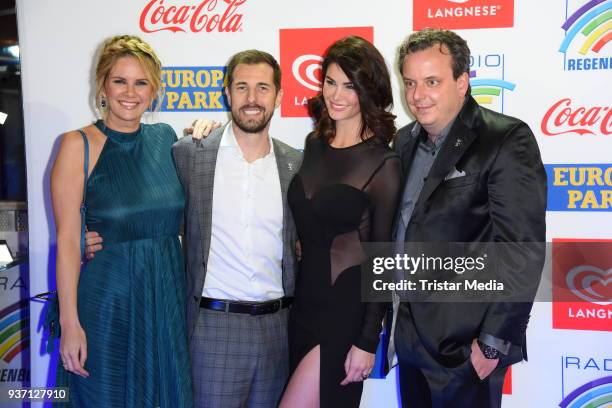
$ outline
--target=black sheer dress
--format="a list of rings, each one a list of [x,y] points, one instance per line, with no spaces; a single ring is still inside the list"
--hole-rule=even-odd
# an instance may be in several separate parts
[[[386,305],[382,303],[361,303],[360,275],[363,256],[361,242],[389,242],[400,189],[401,168],[399,157],[387,146],[376,142],[372,139],[347,148],[335,148],[312,134],[307,137],[302,167],[289,185],[288,198],[295,220],[302,247],[302,258],[296,284],[295,301],[290,314],[289,330],[291,367],[293,372],[305,354],[320,344],[321,356],[320,397],[321,407],[359,407],[363,382],[341,386],[340,382],[345,378],[344,362],[352,345],[375,354]]]

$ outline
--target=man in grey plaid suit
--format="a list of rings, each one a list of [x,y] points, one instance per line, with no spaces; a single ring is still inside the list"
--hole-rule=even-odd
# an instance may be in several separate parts
[[[288,185],[301,164],[301,153],[268,135],[271,118],[282,97],[280,86],[280,66],[270,54],[255,50],[247,50],[234,55],[228,64],[225,93],[231,106],[232,121],[203,140],[186,136],[174,145],[173,154],[186,196],[185,231],[188,301],[187,311],[196,407],[273,407],[278,403],[288,375],[287,317],[294,290],[296,263],[295,251],[296,231],[286,198]]]

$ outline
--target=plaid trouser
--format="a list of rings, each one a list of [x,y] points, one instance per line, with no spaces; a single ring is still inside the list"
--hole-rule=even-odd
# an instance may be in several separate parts
[[[190,345],[193,375],[195,407],[221,408],[248,407],[271,408],[278,404],[289,374],[287,328],[288,309],[283,309],[276,313],[257,316],[200,309],[197,321]]]

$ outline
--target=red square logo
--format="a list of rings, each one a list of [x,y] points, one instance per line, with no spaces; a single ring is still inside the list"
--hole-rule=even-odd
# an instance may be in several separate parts
[[[562,329],[595,330],[600,331],[612,331],[612,240],[553,239],[552,255],[553,295],[553,328]]]
[[[322,57],[327,49],[333,42],[350,35],[357,35],[373,43],[373,27],[344,27],[340,28],[320,28],[280,29],[280,65],[283,73],[282,86],[284,94],[281,106],[281,117],[308,117],[307,101],[320,91],[322,82],[321,77],[321,67]]]
[[[413,0],[413,30],[420,30],[427,27],[449,29],[466,29],[512,27],[514,22],[514,0]]]

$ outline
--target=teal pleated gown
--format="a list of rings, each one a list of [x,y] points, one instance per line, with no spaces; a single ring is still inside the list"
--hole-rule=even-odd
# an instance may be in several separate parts
[[[100,120],[96,125],[108,138],[87,183],[86,192],[86,223],[89,230],[99,232],[104,240],[104,247],[82,270],[78,286],[78,310],[80,322],[87,336],[88,357],[84,368],[90,373],[90,378],[82,378],[58,368],[58,386],[68,385],[70,394],[70,406],[82,407],[193,407],[185,316],[186,296],[184,265],[178,236],[184,208],[184,194],[173,163],[171,148],[177,137],[171,127],[165,124],[142,125],[136,133],[120,133],[106,128]]]

